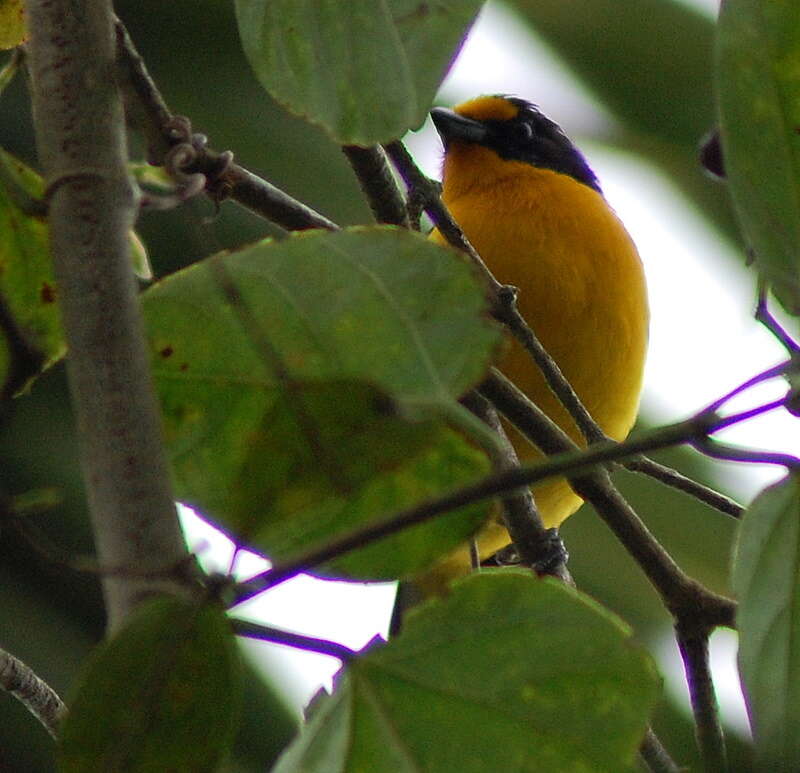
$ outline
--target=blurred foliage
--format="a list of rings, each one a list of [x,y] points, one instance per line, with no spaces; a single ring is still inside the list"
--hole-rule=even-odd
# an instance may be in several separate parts
[[[615,131],[599,140],[640,154],[670,176],[704,216],[732,241],[740,242],[724,186],[707,180],[696,161],[698,142],[714,122],[711,71],[713,23],[681,2],[670,0],[518,0],[514,7],[619,121]],[[232,4],[212,0],[176,1],[120,0],[116,7],[174,113],[190,115],[195,129],[207,133],[213,148],[234,150],[237,161],[341,224],[370,222],[369,210],[337,145],[321,131],[275,105],[259,86],[239,46]],[[73,681],[79,663],[102,632],[101,598],[95,577],[73,574],[37,555],[9,529],[0,546],[0,585],[4,612],[0,626],[0,644],[24,659],[61,692]],[[92,552],[63,370],[56,366],[5,411],[0,426],[0,489],[14,496],[38,487],[59,487],[62,502],[34,521],[58,546],[76,554]],[[637,639],[648,643],[669,632],[669,621],[645,580],[600,521],[586,508],[567,522],[562,532],[572,557],[571,566],[579,586],[632,624]],[[686,570],[719,591],[728,590],[728,566],[734,522],[642,476],[619,473],[619,483],[648,524]],[[177,211],[144,213],[137,230],[148,247],[157,277],[219,250],[281,232],[228,202],[217,213],[209,202],[195,201]],[[253,672],[246,680],[245,721],[231,770],[260,770],[293,733],[293,717]],[[0,695],[4,721],[0,726],[0,768],[34,773],[51,769],[52,747],[43,730],[8,695]],[[0,98],[0,146],[35,167],[35,151],[24,78],[18,76]],[[665,700],[654,725],[682,765],[698,767],[689,718]],[[714,466],[694,452],[675,450],[659,454],[659,459],[716,486]],[[730,735],[731,767],[740,772],[750,770],[746,748]],[[269,713],[270,728],[253,724]],[[143,148],[134,140],[133,153],[141,158]]]
[[[716,50],[716,68],[722,143],[726,176],[737,212],[760,273],[789,313],[800,316],[800,261],[797,248],[800,241],[800,202],[797,189],[800,176],[800,79],[800,7],[793,3],[764,4],[755,0],[730,0],[721,11]]]
[[[36,173],[0,149],[0,302],[7,324],[14,324],[14,330],[4,335],[8,356],[0,356],[0,381],[3,395],[9,397],[24,388],[28,380],[63,356],[65,349],[56,300],[52,263],[50,258],[48,228],[45,218],[28,210],[30,203],[41,199],[43,192],[42,180]]]
[[[738,539],[732,573],[734,587],[740,604],[736,619],[740,627],[739,666],[752,718],[755,754],[759,770],[779,770],[792,768],[800,756],[800,682],[797,671],[800,653],[800,640],[797,635],[798,601],[800,594],[800,574],[797,570],[800,550],[800,471],[795,470],[781,481],[760,492],[744,517]]]
[[[215,601],[155,598],[137,608],[122,628],[92,653],[71,691],[68,714],[59,731],[59,770],[63,773],[83,773],[90,770],[115,770],[142,773],[158,770],[196,771],[217,769],[238,723],[241,706],[241,664],[237,644],[224,608]],[[128,688],[120,695],[120,685]]]

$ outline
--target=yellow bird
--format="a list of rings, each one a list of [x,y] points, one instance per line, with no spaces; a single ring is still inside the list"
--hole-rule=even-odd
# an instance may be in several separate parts
[[[649,312],[643,268],[633,240],[604,197],[596,177],[581,153],[557,126],[528,101],[504,96],[483,96],[460,104],[453,110],[435,108],[431,114],[444,146],[442,200],[499,282],[519,287],[518,308],[598,424],[611,439],[624,440],[636,419],[648,337]],[[536,365],[518,342],[511,339],[497,366],[576,442],[585,445],[575,424],[547,386]],[[583,503],[562,478],[534,487],[534,498],[546,527],[557,527]],[[466,547],[447,558],[416,584],[432,590],[470,566]],[[488,557],[510,541],[501,523],[494,521],[477,534],[480,558]],[[542,455],[513,430],[510,435],[521,459],[531,462]],[[435,229],[430,238],[444,244],[444,237]]]

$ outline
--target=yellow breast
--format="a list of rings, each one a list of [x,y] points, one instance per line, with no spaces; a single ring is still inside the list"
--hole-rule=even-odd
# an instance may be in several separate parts
[[[597,422],[608,435],[620,441],[629,433],[637,413],[646,350],[649,314],[643,270],[636,248],[624,227],[600,193],[566,175],[521,162],[500,160],[493,151],[477,146],[457,144],[448,149],[444,169],[443,200],[498,281],[519,287],[518,308]],[[501,370],[577,442],[583,443],[576,427],[550,390],[529,355],[512,339],[498,364]],[[534,488],[535,499],[546,527],[557,526],[582,503],[562,479]],[[505,531],[493,526],[480,536],[480,553],[487,556],[508,542]],[[520,456],[528,461],[540,455],[524,439],[512,432],[511,436]],[[437,230],[430,237],[445,242]]]

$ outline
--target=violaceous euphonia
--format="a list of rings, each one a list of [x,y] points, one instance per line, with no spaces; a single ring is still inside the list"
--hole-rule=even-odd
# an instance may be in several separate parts
[[[648,336],[649,312],[642,263],[630,235],[603,195],[598,179],[582,154],[557,125],[526,100],[499,95],[482,96],[460,104],[453,110],[434,108],[430,114],[444,145],[442,200],[498,281],[518,287],[517,307],[598,424],[610,438],[624,440],[637,416]],[[516,340],[509,340],[497,366],[578,444],[586,445],[574,422],[550,390],[532,359]],[[583,503],[562,478],[535,486],[533,495],[545,526],[557,527]],[[482,560],[506,545],[510,538],[498,519],[494,519],[477,534],[478,551]],[[470,556],[466,547],[445,559],[421,584],[439,586],[444,579],[468,570]],[[522,461],[534,461],[543,455],[510,427],[511,439]],[[435,229],[430,238],[444,244],[445,238]]]

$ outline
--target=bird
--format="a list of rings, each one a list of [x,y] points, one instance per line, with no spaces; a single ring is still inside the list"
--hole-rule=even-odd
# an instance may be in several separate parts
[[[649,311],[643,264],[632,238],[604,196],[598,179],[581,152],[558,126],[529,101],[508,95],[481,95],[451,109],[436,107],[430,113],[444,147],[441,199],[498,282],[518,287],[517,307],[604,433],[618,442],[624,440],[635,422],[638,411],[648,339]],[[585,447],[585,441],[571,417],[550,390],[536,365],[518,341],[509,338],[496,366],[577,443]],[[555,529],[583,503],[563,478],[543,482],[531,489],[544,526]],[[443,559],[414,583],[435,592],[451,578],[470,570],[470,553],[467,545]],[[499,517],[494,517],[475,536],[479,556],[482,560],[509,544],[510,539]],[[533,462],[543,455],[510,426],[508,434],[522,462]],[[435,228],[429,238],[444,245],[446,238]]]

